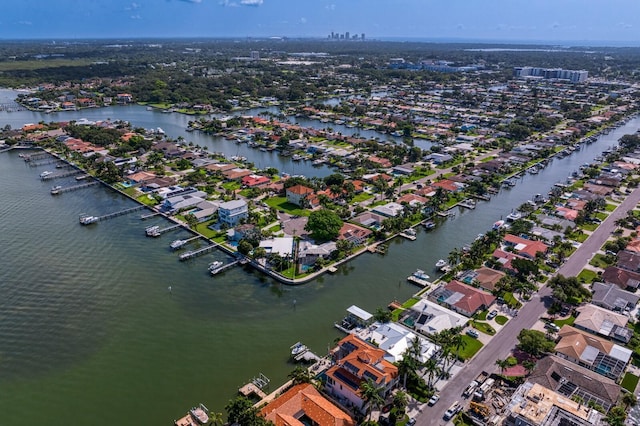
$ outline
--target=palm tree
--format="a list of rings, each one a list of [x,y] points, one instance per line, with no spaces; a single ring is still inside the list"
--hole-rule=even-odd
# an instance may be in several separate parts
[[[378,407],[384,403],[384,399],[381,395],[382,387],[379,387],[371,378],[367,378],[367,380],[360,383],[360,395],[363,400],[366,407],[366,418],[370,418],[371,412],[374,406]]]
[[[397,409],[398,413],[400,413],[404,414],[406,407],[408,403],[407,394],[400,390],[394,394],[393,399],[393,406]]]
[[[637,405],[637,397],[631,392],[625,392],[623,396],[622,397],[621,401],[624,405],[626,409],[628,409],[633,406]]]
[[[495,363],[500,369],[502,374],[505,370],[509,365],[509,363],[507,359],[497,359],[495,362]]]
[[[424,375],[427,375],[427,384],[428,388],[433,389],[434,385],[434,379],[439,376],[441,370],[439,366],[438,360],[433,357],[424,362],[423,367]]]
[[[421,353],[421,344],[420,339],[417,335],[411,342],[411,344],[406,350],[403,354],[403,357],[399,364],[399,368],[400,372],[403,376],[403,386],[406,390],[407,383],[407,379],[409,375],[413,376],[416,375],[416,371],[421,367],[420,357]]]
[[[288,378],[291,379],[294,385],[306,383],[311,383],[312,377],[307,368],[300,366],[296,366],[293,371],[288,374]]]

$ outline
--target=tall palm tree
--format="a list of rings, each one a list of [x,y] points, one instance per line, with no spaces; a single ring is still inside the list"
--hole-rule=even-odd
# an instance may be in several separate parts
[[[631,392],[625,392],[621,400],[627,410],[631,407],[636,405],[638,401],[637,402],[637,397]]]
[[[509,363],[507,359],[497,359],[495,362],[495,363],[500,369],[502,374],[505,370],[509,365]]]
[[[428,388],[433,389],[434,385],[435,378],[438,377],[441,371],[438,360],[434,356],[426,361],[423,365],[424,376],[425,374],[427,377],[427,384]]]
[[[300,366],[296,366],[293,371],[288,374],[288,378],[291,379],[294,385],[306,383],[310,383],[312,379],[311,375],[308,369],[304,367]]]
[[[378,407],[384,403],[384,399],[381,395],[382,387],[378,386],[371,378],[367,378],[367,380],[360,383],[360,395],[364,402],[364,406],[366,407],[366,416],[365,418],[369,419],[372,411],[374,407]]]

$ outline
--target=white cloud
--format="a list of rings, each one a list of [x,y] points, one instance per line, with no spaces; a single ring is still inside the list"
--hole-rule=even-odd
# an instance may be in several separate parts
[[[141,8],[141,5],[138,3],[134,2],[130,5],[126,7],[125,6],[125,10],[129,11],[133,10],[137,10]]]
[[[307,19],[305,17],[301,17],[299,22],[302,24],[306,24],[307,23]]]
[[[336,5],[334,4],[330,4],[324,7],[328,10],[334,11],[336,7]]]
[[[32,23],[31,21],[27,21],[22,20],[17,22],[21,25],[25,25],[29,26],[33,24]]]
[[[252,6],[256,7],[261,5],[263,4],[263,0],[240,0],[240,4],[246,6]]]
[[[222,6],[227,7],[239,7],[239,6],[236,2],[227,0],[223,0],[218,3]]]
[[[138,14],[134,15],[131,15],[130,18],[134,20],[139,20],[143,18]]]

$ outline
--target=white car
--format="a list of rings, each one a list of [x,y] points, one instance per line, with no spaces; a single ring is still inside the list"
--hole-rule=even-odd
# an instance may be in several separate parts
[[[439,394],[437,393],[436,393],[429,399],[428,404],[429,406],[433,406],[440,398]]]

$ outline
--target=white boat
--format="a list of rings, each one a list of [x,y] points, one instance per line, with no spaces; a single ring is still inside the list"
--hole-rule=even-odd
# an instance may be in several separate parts
[[[411,228],[408,228],[404,230],[403,233],[410,236],[416,236],[416,232],[415,229]]]
[[[52,172],[50,171],[42,171],[44,172],[40,173],[40,177],[43,178],[48,176],[52,174]]]
[[[298,154],[294,154],[292,157],[293,162],[294,161],[298,161],[302,160],[302,156]]]
[[[440,259],[436,262],[435,267],[439,269],[445,266],[447,266],[447,261],[443,259]]]
[[[83,216],[81,216],[79,220],[80,224],[85,225],[87,225],[95,223],[99,220],[99,218],[95,216],[85,215]]]
[[[58,185],[51,187],[51,194],[58,194],[59,192],[62,188],[62,186]]]
[[[188,411],[191,415],[199,424],[203,425],[209,423],[209,411],[206,406],[201,403],[198,407],[193,407]]]
[[[170,248],[173,250],[176,250],[182,247],[187,243],[185,242],[187,241],[178,239],[179,240],[175,240],[170,244]]]
[[[145,229],[145,232],[147,236],[152,237],[157,237],[161,235],[160,232],[160,227],[156,225],[157,226],[151,226]]]
[[[300,342],[298,342],[292,346],[291,347],[291,356],[294,357],[308,350],[308,347]]]
[[[220,272],[222,267],[224,266],[224,263],[220,261],[215,261],[211,263],[210,263],[208,268],[211,275],[214,275]]]
[[[89,175],[84,174],[86,175],[81,175],[76,177],[75,180],[78,181],[84,180],[89,178]]]
[[[429,222],[425,222],[424,225],[425,229],[430,230],[434,228],[435,228],[436,224],[432,221],[427,221]]]
[[[150,106],[147,106],[146,109],[147,111],[151,111],[154,109]]]
[[[412,276],[421,280],[427,280],[430,278],[428,274],[424,273],[426,272],[420,269],[417,269],[412,275]]]
[[[505,225],[505,221],[503,220],[499,220],[495,222],[492,228],[493,230],[497,230],[501,228]]]
[[[506,220],[511,222],[514,221],[518,220],[522,218],[522,214],[520,212],[514,211],[508,215],[506,216]]]

